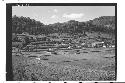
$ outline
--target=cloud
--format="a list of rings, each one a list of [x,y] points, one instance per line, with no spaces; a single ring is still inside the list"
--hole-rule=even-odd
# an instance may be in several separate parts
[[[81,18],[85,15],[82,13],[72,13],[70,14],[63,14],[63,17],[66,18],[74,19],[77,18]]]
[[[46,12],[50,13],[52,11],[49,10]]]
[[[53,15],[49,18],[58,18],[58,16],[54,15]]]
[[[59,11],[56,9],[52,10],[56,13]]]

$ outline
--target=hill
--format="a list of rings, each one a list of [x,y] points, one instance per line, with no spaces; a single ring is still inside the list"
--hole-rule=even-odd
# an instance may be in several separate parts
[[[87,32],[97,32],[109,34],[114,34],[115,32],[115,17],[113,16],[104,16],[97,18],[94,19],[86,22],[80,22],[73,20],[68,21],[63,23],[56,23],[48,25],[46,25],[42,23],[39,21],[33,20],[35,19],[31,19],[28,17],[24,17],[20,16],[22,17],[13,16],[12,19],[12,32],[14,33],[18,33],[20,34],[24,32],[27,32],[32,35],[44,34],[57,33],[64,33],[75,34],[79,34],[79,33],[81,34]]]
[[[93,25],[101,26],[110,27],[113,29],[115,29],[115,16],[102,16],[98,18],[96,18],[91,21]]]

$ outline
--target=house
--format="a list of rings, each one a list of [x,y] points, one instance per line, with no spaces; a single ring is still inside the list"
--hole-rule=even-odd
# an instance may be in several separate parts
[[[62,45],[58,45],[57,49],[68,49],[69,45],[65,44],[60,44]]]
[[[22,48],[23,47],[23,43],[21,42],[12,42],[12,47]]]
[[[84,44],[86,43],[81,43],[82,46],[86,45]]]
[[[15,47],[12,47],[12,52],[20,52],[20,49]]]
[[[36,45],[28,44],[30,45],[27,45],[24,49],[24,50],[29,51],[33,51],[33,49],[36,49]]]
[[[50,41],[50,38],[46,37],[40,37],[40,36],[36,38],[38,42],[39,41]]]
[[[102,47],[104,46],[104,42],[93,42],[92,45],[92,47],[97,47],[95,48]]]
[[[107,48],[112,46],[111,42],[107,42],[109,41],[105,42],[106,49]]]
[[[108,47],[115,48],[115,45],[108,45],[110,46]]]
[[[56,39],[50,38],[50,41],[56,43],[54,44],[59,43],[61,42],[61,39]]]
[[[104,48],[106,48],[106,45],[103,45]]]

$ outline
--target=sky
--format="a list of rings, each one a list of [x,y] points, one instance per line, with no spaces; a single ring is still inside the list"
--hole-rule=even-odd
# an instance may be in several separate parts
[[[12,16],[14,15],[19,16],[30,17],[32,19],[36,19],[34,20],[39,21],[45,24],[51,24],[59,22],[61,23],[64,22],[71,20],[75,20],[81,22],[91,20],[95,18],[97,18],[101,16],[115,16],[115,6],[13,6],[12,9]]]

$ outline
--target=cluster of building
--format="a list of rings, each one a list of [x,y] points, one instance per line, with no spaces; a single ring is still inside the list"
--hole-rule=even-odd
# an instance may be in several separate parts
[[[30,42],[27,46],[22,49],[24,49],[28,51],[37,51],[43,49],[51,49],[49,48],[56,49],[74,49],[89,48],[96,48],[105,47],[103,48],[111,47],[115,47],[115,43],[112,43],[110,40],[110,42],[103,38],[102,40],[98,40],[95,38],[85,37],[75,38],[72,36],[59,36],[58,34],[54,35],[46,35],[48,36],[44,35],[40,35],[36,36],[32,35],[18,34],[20,35],[17,35],[19,39],[23,38],[22,39],[26,36],[28,36]]]
[[[51,36],[38,36],[38,38],[37,36],[35,40],[37,40],[30,43],[30,44],[25,47],[25,48],[29,50],[30,49],[34,50],[47,49],[51,48],[54,49],[74,49],[89,48],[98,48],[102,47],[106,48],[111,47],[115,47],[115,44],[110,43],[112,42],[104,41],[97,41],[93,39],[89,40],[91,39],[87,38],[83,40],[72,39],[74,38],[72,37],[65,37],[67,36],[62,37],[54,36],[55,37]]]

